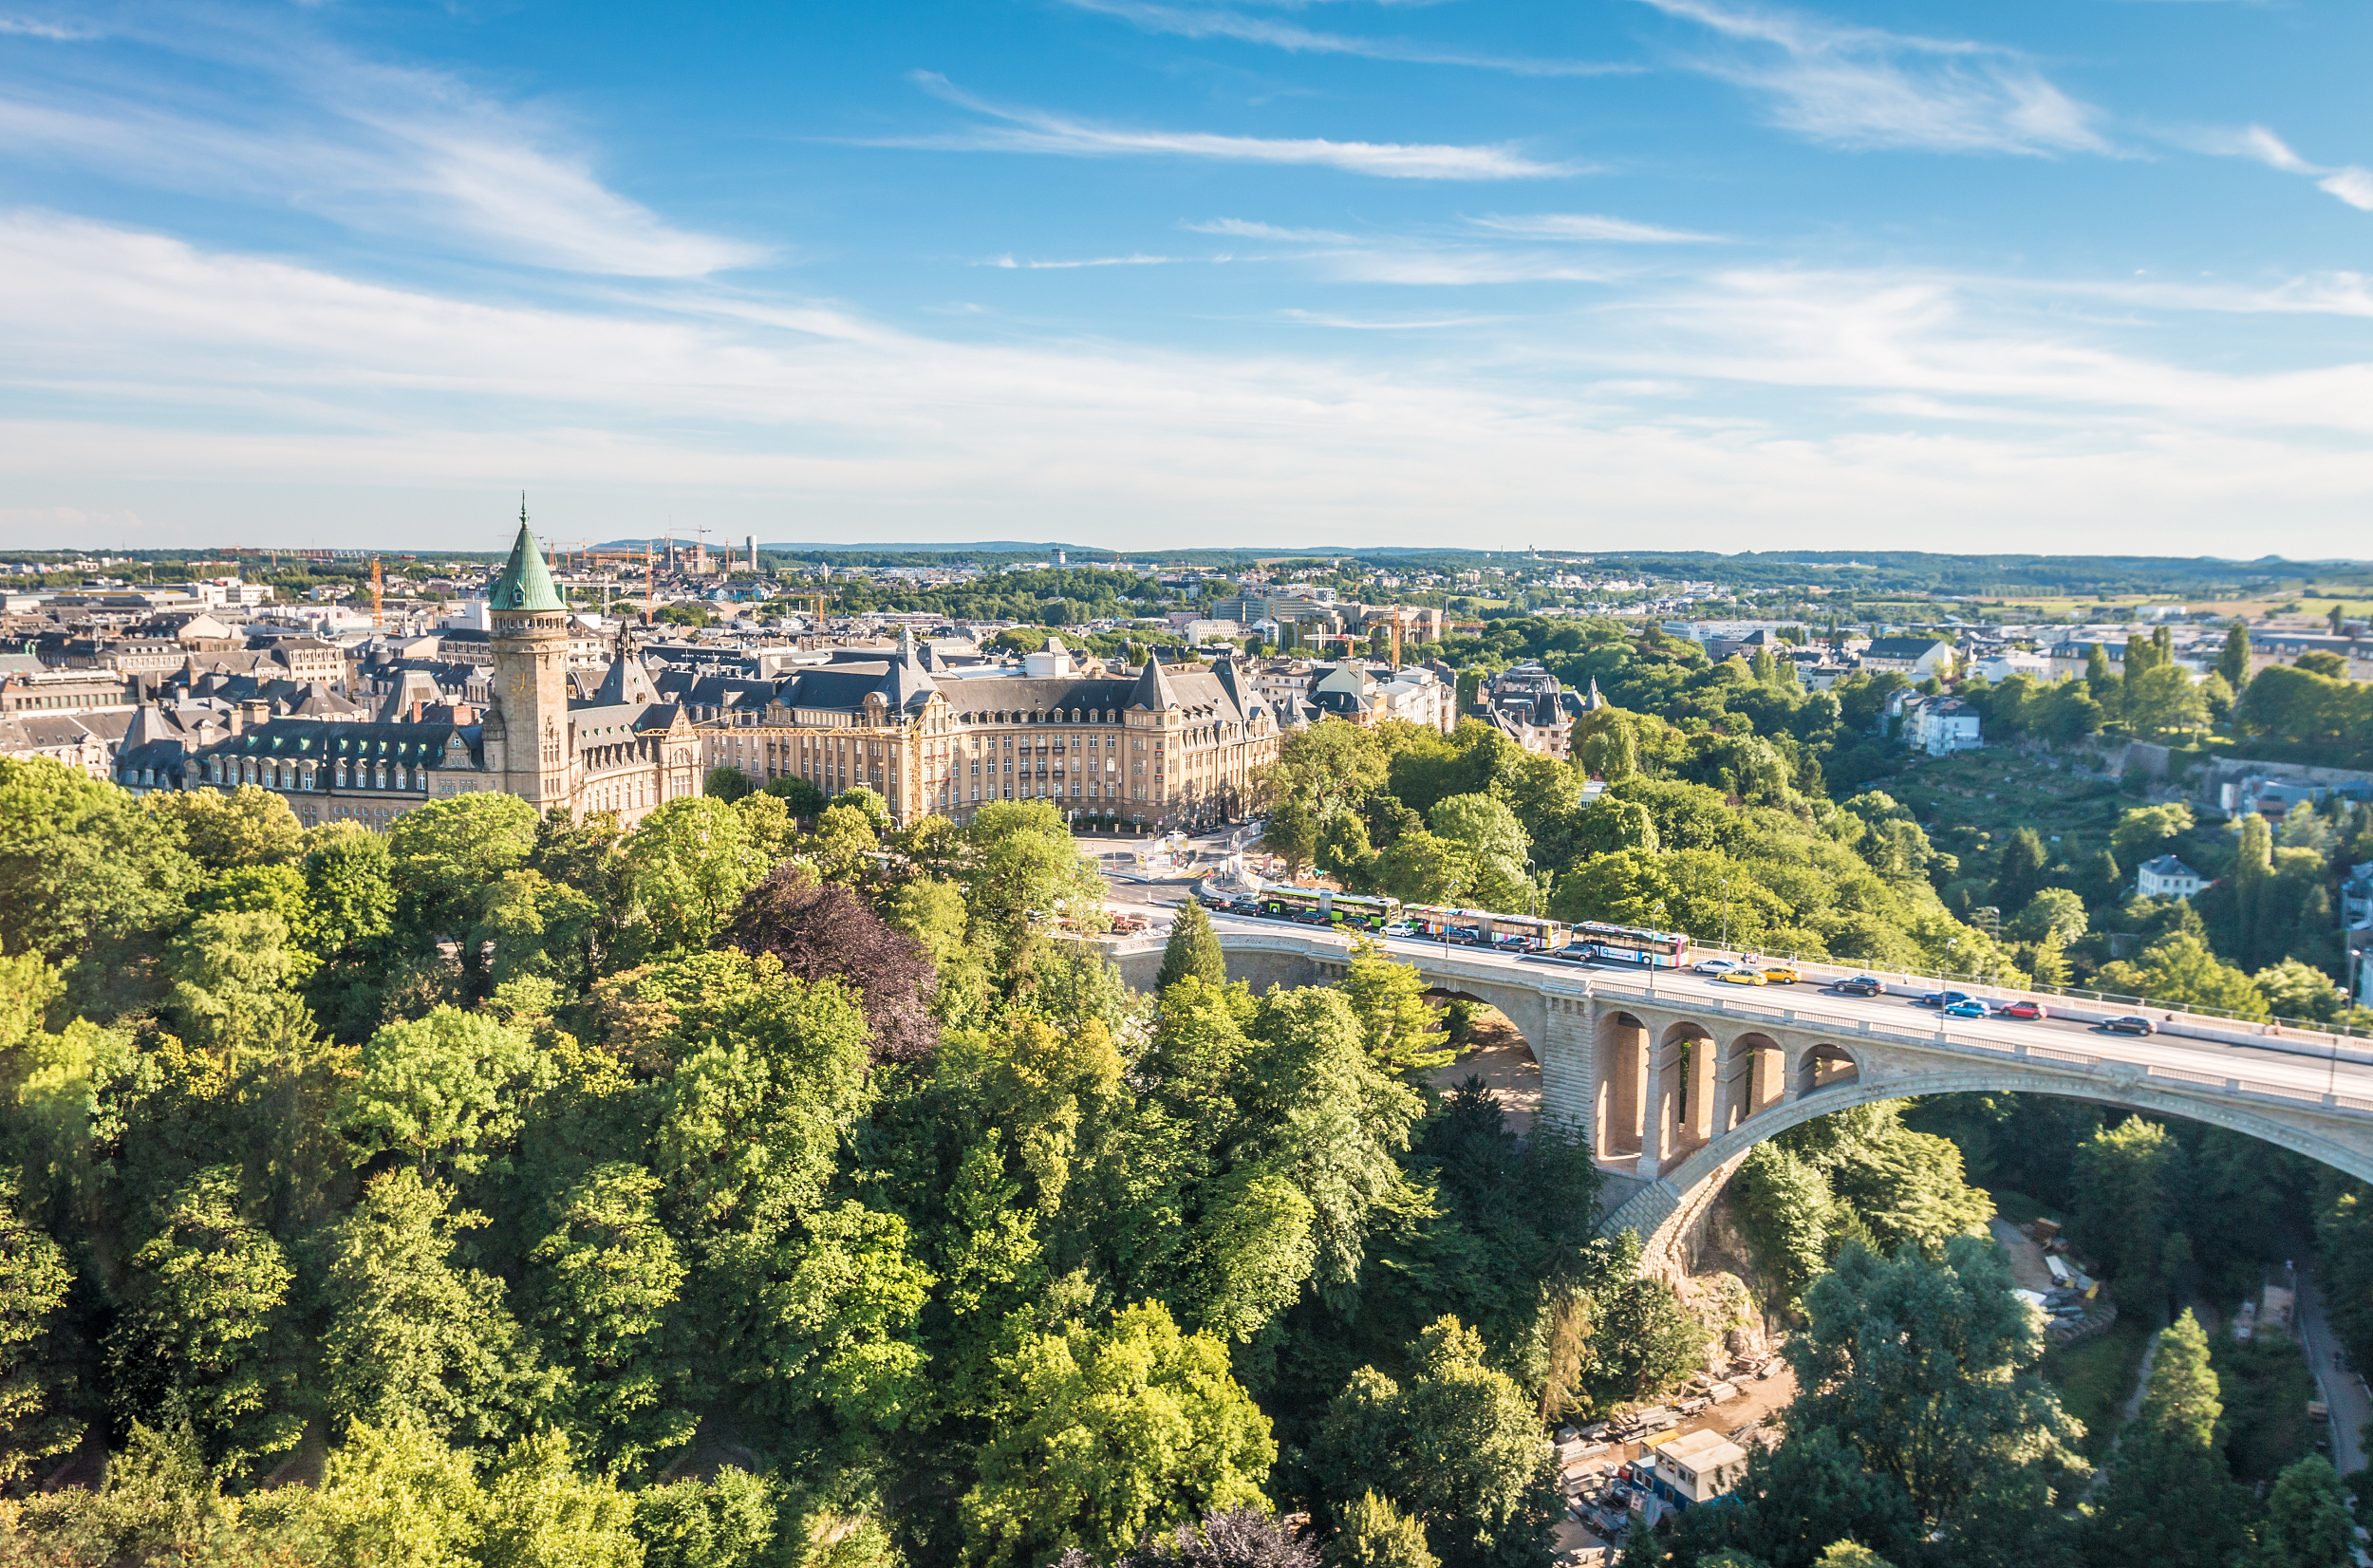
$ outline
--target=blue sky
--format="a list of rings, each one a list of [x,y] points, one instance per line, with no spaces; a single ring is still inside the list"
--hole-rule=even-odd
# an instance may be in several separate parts
[[[698,526],[775,541],[1053,538],[1113,545],[1442,544],[1484,548],[1883,548],[2373,556],[2373,122],[2363,85],[2373,8],[2345,0],[2078,0],[1757,6],[1733,1],[976,0],[970,5],[0,4],[0,544],[495,546],[523,487],[542,531],[564,541]]]

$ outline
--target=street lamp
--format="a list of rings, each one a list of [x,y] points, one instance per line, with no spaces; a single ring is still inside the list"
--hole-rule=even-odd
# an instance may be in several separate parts
[[[1728,936],[1728,927],[1729,912],[1728,877],[1724,877],[1721,881],[1724,902],[1722,947],[1726,952],[1729,950]]]

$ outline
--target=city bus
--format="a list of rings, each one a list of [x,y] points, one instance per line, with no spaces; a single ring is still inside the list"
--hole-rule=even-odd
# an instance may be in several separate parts
[[[1687,962],[1691,943],[1687,935],[1592,922],[1577,924],[1572,930],[1572,949],[1584,956],[1654,967],[1676,968]]]
[[[1337,892],[1332,889],[1278,886],[1269,887],[1260,895],[1260,913],[1264,917],[1377,932],[1400,918],[1400,907],[1396,900]]]
[[[1539,917],[1495,914],[1489,917],[1492,940],[1495,946],[1542,953],[1558,953],[1569,945],[1571,932],[1563,924]]]
[[[1405,908],[1403,918],[1413,927],[1412,935],[1427,940],[1490,947],[1504,951],[1554,952],[1564,949],[1569,940],[1568,928],[1560,923],[1537,917],[1459,907],[1420,905]]]
[[[1333,924],[1376,933],[1400,919],[1399,901],[1389,898],[1336,893],[1332,896],[1329,912]]]

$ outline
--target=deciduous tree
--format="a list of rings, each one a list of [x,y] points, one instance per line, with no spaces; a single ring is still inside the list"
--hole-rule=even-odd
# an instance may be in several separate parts
[[[1268,1419],[1229,1375],[1225,1347],[1208,1335],[1183,1335],[1160,1303],[1141,1302],[1123,1309],[1100,1333],[1075,1323],[1025,1343],[1006,1369],[1010,1388],[993,1437],[981,1453],[979,1479],[962,1499],[963,1531],[976,1558],[991,1567],[1043,1561],[1071,1545],[1107,1561],[1151,1537],[1224,1509],[1266,1505],[1260,1486],[1277,1454]]]
[[[1308,1463],[1318,1494],[1336,1521],[1373,1491],[1380,1490],[1424,1527],[1429,1551],[1448,1568],[1528,1568],[1543,1559],[1558,1510],[1555,1463],[1524,1393],[1507,1375],[1485,1365],[1482,1338],[1451,1316],[1427,1327],[1417,1350],[1415,1374],[1404,1382],[1365,1367],[1329,1407],[1312,1438]]]

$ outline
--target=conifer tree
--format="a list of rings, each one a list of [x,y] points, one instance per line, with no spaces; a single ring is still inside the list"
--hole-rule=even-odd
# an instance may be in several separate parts
[[[2222,1409],[2206,1336],[2189,1310],[2159,1335],[2140,1414],[2121,1435],[2114,1464],[2087,1525],[2085,1560],[2102,1568],[2224,1568],[2246,1544],[2247,1497],[2230,1478],[2219,1432]]]
[[[2250,643],[2246,625],[2239,620],[2230,625],[2217,661],[2216,671],[2236,693],[2247,683],[2249,676]]]
[[[1214,928],[1200,903],[1190,898],[1180,909],[1172,924],[1155,986],[1159,993],[1190,975],[1211,986],[1226,985],[1224,956]]]
[[[2269,927],[2279,919],[2279,912],[2269,908],[2272,893],[2272,845],[2270,829],[2262,814],[2252,812],[2243,815],[2233,875],[2239,940],[2238,962],[2247,970],[2263,966],[2272,956],[2266,951]]]

